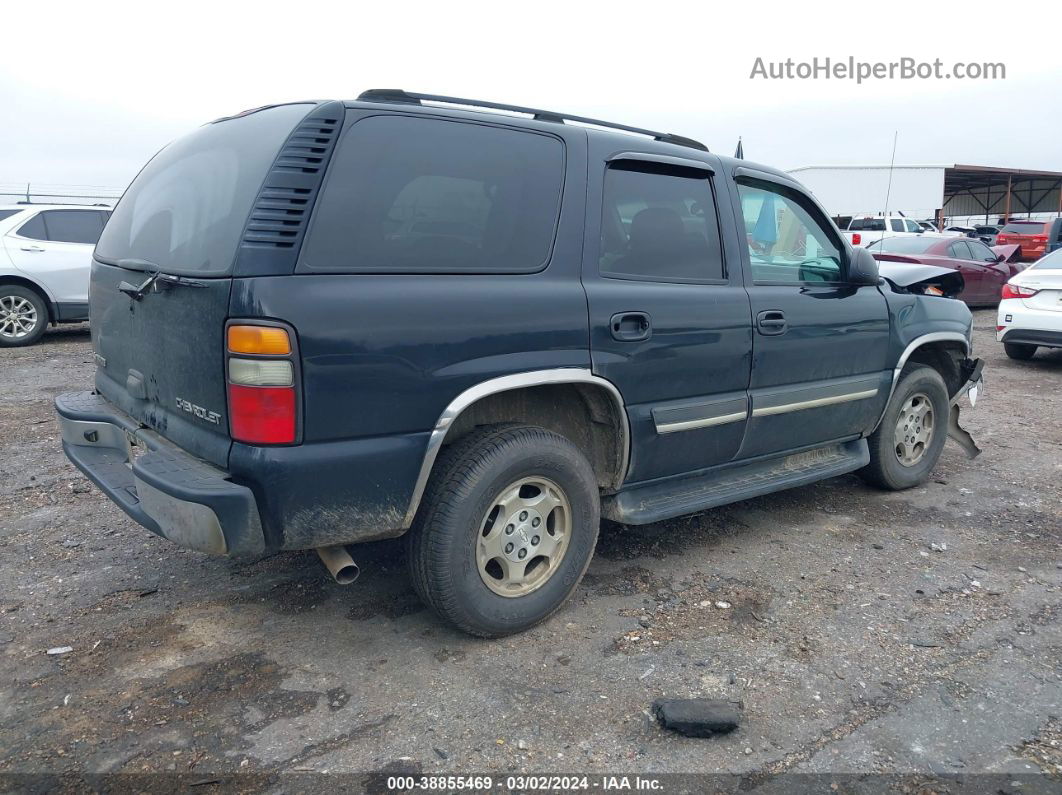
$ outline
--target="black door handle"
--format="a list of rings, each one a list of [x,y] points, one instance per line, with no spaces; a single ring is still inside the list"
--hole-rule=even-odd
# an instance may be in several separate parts
[[[612,315],[610,322],[611,336],[618,341],[643,341],[649,339],[652,333],[650,317],[646,312],[623,312]]]
[[[784,313],[780,310],[767,310],[757,313],[757,323],[760,333],[764,335],[777,335],[784,334],[787,330],[787,323]]]

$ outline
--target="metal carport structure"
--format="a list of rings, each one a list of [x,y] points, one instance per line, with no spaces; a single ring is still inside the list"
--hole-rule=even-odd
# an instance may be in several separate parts
[[[1023,215],[1028,216],[1050,213],[1062,214],[1062,172],[967,165],[953,165],[945,168],[943,201],[941,214],[946,217],[984,215],[986,224],[991,217],[1009,218]]]
[[[969,219],[975,223],[993,223],[997,218],[1056,215],[1062,212],[1062,172],[960,164],[876,165],[818,165],[792,169],[788,172],[809,188],[835,218],[898,212],[917,219]]]

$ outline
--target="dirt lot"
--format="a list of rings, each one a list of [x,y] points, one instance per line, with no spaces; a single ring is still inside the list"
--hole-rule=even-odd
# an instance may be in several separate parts
[[[927,486],[904,493],[882,494],[850,476],[645,528],[604,527],[594,563],[572,602],[549,622],[519,637],[487,643],[451,631],[420,606],[408,583],[398,541],[356,549],[363,577],[348,589],[332,585],[314,553],[285,554],[250,563],[210,558],[178,548],[141,530],[88,483],[62,456],[50,401],[58,392],[89,388],[93,368],[87,331],[80,327],[53,331],[36,347],[0,353],[0,773],[173,772],[203,775],[240,772],[421,770],[426,773],[511,772],[730,772],[742,774],[749,789],[781,772],[1044,773],[1062,778],[1062,351],[1039,354],[1032,362],[1010,362],[992,336],[994,312],[978,311],[975,351],[987,360],[988,394],[963,419],[986,452],[973,462],[951,443]],[[658,729],[647,710],[658,696],[716,696],[744,702],[745,725],[725,738],[687,739]]]

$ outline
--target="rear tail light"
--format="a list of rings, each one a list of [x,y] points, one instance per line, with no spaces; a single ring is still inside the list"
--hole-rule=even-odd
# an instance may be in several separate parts
[[[1002,287],[1001,299],[1026,298],[1031,297],[1037,294],[1038,290],[1028,288],[1007,283]]]
[[[861,235],[858,233],[853,233],[852,237],[852,241],[851,241],[853,245],[859,245],[861,242]]]
[[[283,327],[233,324],[227,328],[227,384],[231,435],[234,440],[256,445],[291,444],[297,442],[298,426],[298,405],[295,372],[295,350],[291,334]]]
[[[272,355],[285,355],[291,353],[291,345],[288,333],[285,329],[274,327],[242,325],[230,325],[227,330],[227,340],[228,350],[233,353]]]
[[[1004,244],[1008,242],[1008,236],[1003,234],[997,234],[997,245]]]
[[[1049,236],[1040,234],[1041,235],[1033,235],[1032,238],[1033,242],[1040,243],[1046,243]]]

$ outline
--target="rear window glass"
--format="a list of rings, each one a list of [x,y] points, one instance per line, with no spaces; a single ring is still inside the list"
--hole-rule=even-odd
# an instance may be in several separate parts
[[[876,218],[868,218],[858,219],[852,219],[849,228],[850,231],[885,231],[885,226],[884,219]]]
[[[938,240],[919,237],[890,237],[878,241],[874,241],[865,247],[869,250],[886,253],[918,254],[927,252]]]
[[[222,275],[231,269],[243,229],[266,175],[292,128],[310,111],[307,104],[280,106],[204,126],[164,148],[141,172],[116,206],[96,249],[96,257],[112,264],[123,258],[144,259],[166,272]]]
[[[1055,251],[1043,257],[1028,267],[1031,269],[1036,268],[1041,269],[1062,270],[1062,249],[1056,249]]]
[[[1045,224],[1041,222],[1013,222],[1004,226],[1000,233],[1009,234],[1028,235],[1045,234]]]
[[[564,168],[564,153],[561,141],[551,136],[475,124],[398,116],[377,116],[355,123],[338,144],[303,253],[303,268],[347,272],[461,273],[476,272],[529,272],[541,269],[548,261],[558,220]]]
[[[99,238],[103,228],[103,222],[100,212],[92,210],[50,210],[41,212],[50,241],[86,244],[94,245]]]

